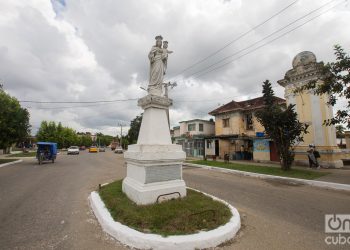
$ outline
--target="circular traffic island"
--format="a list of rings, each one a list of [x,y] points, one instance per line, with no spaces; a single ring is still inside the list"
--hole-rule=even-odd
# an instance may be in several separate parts
[[[92,192],[90,196],[90,203],[93,210],[104,231],[105,231],[124,244],[141,249],[199,249],[203,248],[214,247],[233,238],[240,228],[240,217],[238,211],[226,202],[210,195],[188,188],[186,197],[148,205],[137,205],[126,196],[122,190],[122,179],[101,187],[98,192]]]

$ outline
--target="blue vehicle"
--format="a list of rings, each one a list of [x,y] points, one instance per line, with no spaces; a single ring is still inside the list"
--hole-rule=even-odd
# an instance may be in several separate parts
[[[57,155],[57,143],[47,142],[38,142],[37,145],[37,151],[36,158],[38,159],[39,165],[43,163],[45,161],[52,161],[53,164],[55,160]]]

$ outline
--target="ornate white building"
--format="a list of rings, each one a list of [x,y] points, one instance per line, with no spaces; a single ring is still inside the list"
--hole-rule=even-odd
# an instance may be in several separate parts
[[[336,141],[336,132],[334,126],[327,126],[323,125],[323,121],[333,117],[333,113],[332,106],[327,105],[328,98],[327,95],[314,95],[313,90],[306,90],[300,93],[295,93],[296,88],[304,85],[313,80],[315,80],[318,84],[322,83],[323,75],[322,70],[323,62],[316,62],[316,57],[312,52],[304,51],[295,56],[292,63],[293,68],[287,71],[283,79],[279,80],[278,83],[285,88],[285,96],[287,104],[296,104],[295,108],[300,122],[309,124],[308,133],[304,137],[304,141],[297,146],[295,152],[296,153],[295,158],[296,163],[308,164],[308,159],[306,153],[309,144],[314,144],[321,155],[320,164],[324,166],[339,168],[344,166],[341,159],[346,158],[338,147]]]

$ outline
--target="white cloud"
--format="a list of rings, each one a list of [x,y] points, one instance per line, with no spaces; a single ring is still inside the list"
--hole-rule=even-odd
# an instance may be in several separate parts
[[[327,61],[334,60],[332,45],[339,43],[348,51],[350,38],[345,29],[350,21],[349,6],[343,4],[338,6],[314,21],[259,49],[238,59],[227,66],[196,78],[185,78],[226,56],[236,53],[246,47],[326,2],[325,0],[316,3],[305,0],[300,0],[285,12],[252,32],[205,62],[181,73],[184,69],[215,51],[283,8],[290,2],[265,0],[259,2],[251,0],[244,1],[202,0],[187,1],[183,0],[156,1],[136,0],[124,1],[72,0],[15,0],[0,2],[0,31],[3,35],[0,41],[0,78],[5,82],[5,89],[20,100],[59,101],[78,101],[131,99],[143,96],[145,92],[139,87],[147,85],[149,66],[147,55],[149,50],[154,43],[154,37],[160,33],[169,43],[169,48],[175,52],[169,56],[167,78],[176,79],[179,86],[169,92],[175,102],[170,114],[172,125],[176,125],[179,121],[196,118],[211,118],[207,113],[218,106],[233,99],[240,100],[260,95],[262,82],[269,78],[273,83],[283,78],[286,71],[291,68],[292,59],[298,53],[304,50],[313,51],[319,60]],[[22,104],[30,107],[31,121],[35,128],[44,120],[54,120],[73,127],[79,131],[88,130],[116,134],[118,122],[126,124],[142,111],[137,105],[136,100],[92,106],[88,104]],[[283,97],[283,89],[275,84],[275,91],[278,96]],[[229,59],[235,58],[250,50],[246,50]],[[55,109],[34,109],[48,106]],[[56,109],[60,106],[68,107],[64,109]]]

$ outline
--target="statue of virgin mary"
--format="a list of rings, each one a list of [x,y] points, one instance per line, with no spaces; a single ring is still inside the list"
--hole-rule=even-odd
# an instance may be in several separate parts
[[[150,94],[157,95],[161,96],[163,92],[162,90],[163,86],[163,80],[165,72],[165,60],[167,59],[167,55],[162,48],[162,42],[163,38],[159,35],[160,36],[156,36],[156,45],[152,46],[151,50],[148,55],[148,57],[150,61],[150,73],[148,89],[148,93]]]

